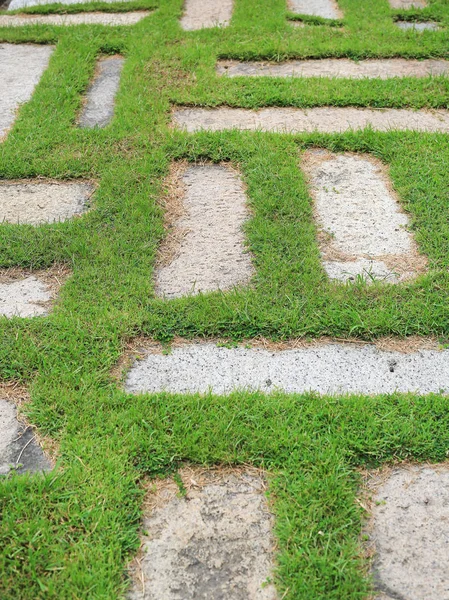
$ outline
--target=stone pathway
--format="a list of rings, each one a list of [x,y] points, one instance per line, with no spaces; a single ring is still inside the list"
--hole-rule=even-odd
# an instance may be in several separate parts
[[[422,8],[426,8],[427,4],[426,0],[389,0],[390,6],[395,9],[401,9]]]
[[[82,4],[91,1],[89,0],[26,0],[11,0],[9,6],[9,10],[18,10],[34,6],[39,6],[57,3],[57,4],[66,5]],[[126,2],[128,0],[101,0],[101,2],[110,3],[122,2]]]
[[[297,14],[315,16],[330,19],[339,19],[343,17],[343,14],[335,0],[288,0],[288,7],[290,11]]]
[[[86,101],[79,121],[79,125],[84,128],[105,127],[112,119],[114,112],[114,99],[119,87],[120,77],[124,62],[123,57],[117,56],[112,56],[108,57],[104,57],[98,60],[94,80],[88,89]]]
[[[229,25],[232,16],[233,6],[233,0],[207,0],[207,3],[202,0],[185,0],[184,7],[184,13],[181,20],[181,26],[183,30],[190,31],[220,26],[224,27]]]
[[[42,15],[0,15],[0,27],[19,27],[29,25],[44,25],[67,26],[73,26],[86,24],[112,26],[129,26],[137,23],[149,15],[152,11],[133,11],[135,12],[123,13],[89,12],[61,15],[56,14]]]

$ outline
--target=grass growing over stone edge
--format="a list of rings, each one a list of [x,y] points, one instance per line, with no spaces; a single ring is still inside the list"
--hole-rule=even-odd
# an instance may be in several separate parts
[[[4,225],[0,226],[0,265],[40,268],[64,261],[73,271],[54,313],[45,319],[1,321],[0,376],[5,380],[29,384],[32,400],[27,412],[42,433],[56,440],[60,448],[59,468],[45,477],[14,476],[0,485],[3,516],[0,595],[5,598],[116,598],[125,592],[125,563],[137,548],[142,477],[168,474],[185,460],[200,464],[251,463],[269,469],[280,544],[278,586],[285,598],[364,598],[370,589],[358,541],[362,512],[354,500],[359,481],[356,468],[403,460],[444,461],[448,451],[447,400],[440,397],[392,396],[376,398],[235,394],[227,398],[159,395],[131,397],[118,390],[109,373],[120,356],[124,340],[144,334],[163,339],[217,335],[237,339],[263,335],[272,339],[326,335],[372,337],[388,334],[433,334],[448,339],[447,171],[448,147],[447,136],[364,132],[340,135],[279,136],[233,132],[190,136],[166,128],[172,102],[206,105],[225,104],[255,108],[266,105],[327,105],[448,107],[446,78],[377,82],[218,80],[213,73],[216,57],[283,59],[290,56],[380,56],[447,57],[447,33],[430,31],[418,36],[397,30],[385,2],[374,1],[362,11],[355,0],[341,1],[345,16],[345,32],[317,25],[295,31],[287,21],[283,1],[271,0],[262,15],[253,0],[238,0],[230,29],[183,33],[177,24],[182,2],[167,0],[149,17],[131,29],[94,26],[0,29],[1,41],[57,43],[50,66],[0,150],[1,178],[47,177],[64,179],[91,178],[100,183],[91,212],[70,222],[38,227]],[[327,282],[320,266],[309,197],[299,166],[301,150],[311,146],[371,153],[390,165],[392,180],[410,214],[420,249],[429,256],[430,272],[409,286],[340,286]],[[162,215],[157,203],[171,159],[230,161],[240,166],[254,214],[246,229],[257,270],[253,288],[166,303],[153,298],[151,275],[157,245],[163,235]],[[73,126],[98,55],[120,52],[126,57],[114,122],[102,131],[79,130]],[[448,19],[449,7],[438,5],[442,20]]]

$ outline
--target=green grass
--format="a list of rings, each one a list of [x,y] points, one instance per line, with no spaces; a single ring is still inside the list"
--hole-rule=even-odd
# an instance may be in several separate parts
[[[282,136],[247,132],[186,134],[168,128],[172,103],[205,106],[348,106],[448,108],[448,78],[360,81],[241,79],[216,78],[213,68],[218,57],[281,60],[291,57],[449,57],[447,29],[419,34],[399,30],[392,21],[397,17],[384,0],[341,0],[344,29],[322,25],[290,26],[283,0],[267,0],[262,11],[257,0],[237,0],[231,27],[184,34],[179,27],[181,0],[161,0],[158,10],[132,28],[91,26],[0,28],[0,41],[54,43],[56,51],[30,102],[22,107],[14,127],[0,147],[0,177],[11,179],[41,176],[59,179],[89,178],[99,182],[92,211],[73,221],[36,227],[2,224],[0,228],[0,267],[42,268],[63,261],[74,271],[53,313],[45,318],[0,320],[0,378],[29,385],[32,401],[26,411],[40,432],[57,440],[60,458],[57,469],[45,476],[13,476],[1,483],[0,598],[7,600],[124,598],[127,562],[137,550],[143,477],[170,474],[185,460],[204,465],[251,463],[269,469],[279,545],[277,580],[280,596],[292,600],[366,599],[370,586],[359,543],[362,513],[355,501],[359,479],[356,469],[404,460],[443,461],[449,450],[449,422],[446,398],[407,396],[324,398],[313,396],[235,394],[228,397],[152,395],[133,397],[121,391],[109,374],[128,339],[144,334],[168,342],[175,336],[245,339],[263,335],[274,340],[325,335],[371,339],[385,335],[437,335],[444,344],[449,337],[449,203],[449,137],[435,134],[357,132],[338,135]],[[373,154],[390,166],[392,181],[409,215],[419,248],[429,259],[429,273],[404,286],[330,284],[320,264],[310,197],[299,165],[302,150],[312,146]],[[163,215],[158,203],[171,160],[233,161],[242,170],[253,215],[246,228],[256,270],[253,287],[224,294],[216,293],[167,302],[154,298],[152,275],[156,250],[163,235]],[[74,124],[98,56],[120,52],[126,57],[113,123],[102,131],[79,130]],[[449,2],[433,2],[421,13],[407,11],[406,19],[433,18],[449,26]],[[132,9],[156,6],[144,0],[127,5]],[[38,7],[28,12],[55,12],[52,7]],[[124,9],[123,5],[100,5],[109,11]]]

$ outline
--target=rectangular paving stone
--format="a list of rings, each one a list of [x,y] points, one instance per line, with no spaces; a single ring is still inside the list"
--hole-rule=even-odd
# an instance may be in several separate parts
[[[225,348],[211,342],[178,345],[168,354],[163,354],[161,349],[142,350],[126,378],[125,387],[127,391],[134,394],[167,392],[174,393],[202,393],[227,394],[239,390],[270,392],[278,390],[287,393],[302,393],[312,391],[322,394],[343,394],[348,393],[372,395],[398,392],[435,393],[449,393],[449,350],[427,349],[414,351],[408,354],[396,351],[381,350],[372,345],[331,343],[326,343],[284,350],[268,350],[257,347]]]
[[[23,44],[0,44],[0,142],[13,124],[19,107],[30,99],[35,88],[48,65],[54,46]]]
[[[344,17],[335,0],[288,0],[288,9],[293,13],[305,15],[317,16],[330,19],[339,19]]]
[[[449,133],[449,110],[434,110],[381,109],[325,107],[307,109],[291,108],[266,108],[259,110],[236,108],[186,108],[180,107],[173,110],[173,122],[175,126],[190,133],[204,130],[208,131],[239,130],[286,133],[311,133],[315,132],[334,133],[371,128],[376,131],[409,130],[422,132]]]
[[[146,532],[143,537],[143,558],[135,565],[133,586],[128,598],[132,600],[181,600],[219,599],[234,600],[277,600],[274,584],[266,582],[272,577],[274,540],[272,535],[273,517],[270,513],[264,492],[266,485],[260,473],[254,469],[242,468],[225,469],[183,468],[179,474],[187,491],[186,495],[181,498],[178,486],[173,479],[153,482],[146,498],[143,527]]]
[[[14,181],[2,180],[0,184],[0,222],[6,222],[14,224],[29,224],[36,225],[47,223],[64,221],[84,212],[88,202],[94,191],[94,185],[88,182],[67,183],[61,182],[38,182],[31,180]]]
[[[11,0],[9,5],[8,10],[18,10],[34,6],[40,6],[44,5],[57,3],[58,4],[65,5],[84,4],[90,0]],[[127,0],[100,0],[104,2],[108,3],[123,2]]]
[[[421,8],[426,8],[427,4],[426,0],[389,0],[390,6],[395,9],[400,9]]]
[[[123,67],[124,61],[123,57],[118,56],[102,57],[97,62],[97,66],[94,79],[87,92],[87,98],[80,117],[79,125],[84,128],[105,127],[112,119],[114,112],[114,99],[119,87],[121,72]]]
[[[242,226],[248,216],[245,193],[239,176],[230,166],[210,165],[193,165],[180,169],[174,176],[171,187],[175,196],[166,202],[182,203],[181,213],[172,225],[160,252],[163,262],[156,274],[156,290],[158,295],[169,298],[218,290],[227,290],[235,286],[247,284],[253,273],[250,255],[245,250],[244,237]],[[169,260],[163,259],[168,256]]]
[[[0,315],[8,318],[17,317],[23,318],[48,315],[52,307],[52,303],[58,295],[61,286],[68,274],[67,269],[57,264],[48,269],[33,272],[20,269],[8,269],[0,270]]]
[[[302,154],[302,167],[308,178],[311,192],[314,202],[319,232],[320,248],[324,267],[330,278],[344,281],[353,280],[358,276],[370,282],[376,279],[394,282],[408,279],[424,269],[426,262],[418,253],[412,236],[408,229],[408,217],[401,209],[400,204],[392,189],[386,168],[381,162],[368,155],[335,154],[322,150],[311,150]]]
[[[65,26],[89,25],[120,26],[129,26],[137,23],[149,15],[152,11],[133,11],[135,12],[122,13],[88,12],[73,14],[59,15],[55,14],[43,15],[0,15],[0,27],[16,27],[32,25]]]
[[[449,540],[448,536],[449,510],[449,469],[447,463],[440,465],[405,465],[388,470],[375,472],[367,476],[372,510],[371,520],[367,530],[370,540],[370,550],[374,550],[373,573],[376,588],[381,594],[378,598],[390,599],[425,600],[439,600],[449,597]]]
[[[282,77],[318,77],[359,79],[368,78],[387,79],[395,77],[421,77],[447,75],[449,71],[449,61],[436,59],[418,60],[394,58],[396,59],[371,59],[357,62],[349,59],[332,59],[294,60],[282,63],[265,63],[258,61],[241,62],[232,60],[223,60],[218,62],[216,70],[218,74],[233,77],[241,76],[248,77],[259,76]]]
[[[439,25],[435,22],[414,22],[400,21],[396,21],[395,24],[398,27],[403,30],[412,30],[420,32],[427,30],[435,31],[439,30]]]
[[[232,16],[233,6],[233,0],[185,0],[184,9],[184,13],[181,19],[181,25],[182,29],[189,31],[219,26],[224,27],[229,25]]]

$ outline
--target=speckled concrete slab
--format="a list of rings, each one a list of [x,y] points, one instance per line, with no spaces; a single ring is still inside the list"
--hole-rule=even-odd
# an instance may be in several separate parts
[[[294,13],[321,17],[331,19],[339,19],[344,17],[335,0],[288,0],[288,7],[290,11]]]
[[[29,100],[44,71],[47,67],[54,47],[41,45],[0,44],[0,140],[4,137],[9,129],[13,124],[19,106]]]
[[[204,393],[227,394],[240,389],[268,392],[278,390],[288,393],[299,393],[314,391],[323,394],[355,393],[371,395],[396,392],[449,393],[449,350],[422,350],[405,354],[401,352],[380,350],[371,345],[328,343],[314,346],[276,351],[270,351],[255,347],[224,348],[211,342],[183,345],[174,348],[168,356],[159,351],[142,352],[143,358],[135,362],[126,379],[125,388],[130,393],[157,393],[163,391],[174,393]]]
[[[435,31],[439,30],[439,25],[435,22],[415,22],[399,21],[395,21],[395,25],[401,29],[406,30],[412,30],[420,32],[427,30]]]
[[[10,318],[15,316],[22,317],[29,317],[42,316],[48,314],[49,310],[49,303],[52,297],[51,290],[48,284],[34,276],[28,276],[24,278],[5,283],[0,283],[0,315]]]
[[[228,166],[212,165],[191,165],[177,175],[174,186],[182,190],[183,215],[175,221],[160,254],[170,253],[174,258],[156,270],[156,290],[158,295],[168,298],[175,298],[185,295],[218,290],[228,290],[235,286],[247,284],[253,273],[250,254],[246,252],[242,225],[248,217],[245,194],[242,182],[237,172]]]
[[[27,471],[34,472],[51,470],[51,465],[38,444],[31,429],[24,426],[17,418],[17,411],[15,405],[10,401],[0,397],[0,475],[7,475],[11,470],[15,470],[20,473]]]
[[[117,56],[108,56],[98,60],[94,79],[87,92],[86,102],[82,111],[79,121],[79,125],[84,128],[105,127],[112,119],[114,112],[114,99],[119,87],[120,77],[124,62],[123,57]]]
[[[224,27],[229,25],[232,16],[233,6],[233,0],[185,0],[184,13],[181,19],[181,27],[185,30],[190,31],[219,26]]]
[[[13,27],[32,25],[74,26],[86,24],[110,26],[129,26],[137,23],[149,15],[152,11],[137,11],[126,13],[119,13],[89,12],[73,14],[61,15],[52,14],[48,15],[0,15],[0,26]]]
[[[419,110],[415,111],[404,109],[377,109],[330,107],[304,109],[292,108],[267,108],[256,111],[238,108],[180,108],[173,110],[173,124],[179,128],[191,133],[203,130],[212,131],[220,131],[229,129],[286,133],[310,133],[314,132],[331,133],[338,133],[350,130],[359,130],[369,127],[377,131],[404,130],[449,133],[449,110]]]
[[[395,9],[400,9],[421,8],[426,8],[427,4],[426,0],[389,0],[390,6]]]
[[[409,466],[395,468],[388,474],[376,474],[370,484],[375,488],[372,505],[373,514],[370,530],[370,536],[376,552],[373,565],[374,577],[382,598],[417,600],[441,600],[449,597],[449,465]]]
[[[216,70],[218,74],[230,77],[244,76],[297,77],[318,77],[359,79],[370,78],[387,79],[395,77],[422,77],[444,75],[449,74],[449,61],[436,59],[418,60],[396,58],[394,59],[371,59],[356,62],[348,59],[327,59],[305,60],[294,60],[282,63],[265,63],[258,61],[241,62],[230,60],[219,61]]]
[[[55,3],[63,5],[67,5],[82,4],[87,2],[90,0],[11,0],[8,10],[17,10],[34,6],[38,6]],[[127,0],[100,0],[103,2],[109,3],[122,2]]]
[[[180,474],[187,490],[186,497],[179,497],[179,488],[172,480],[153,483],[158,491],[148,494],[146,503],[148,507],[142,527],[149,533],[143,537],[143,553],[138,571],[134,573],[135,582],[129,600],[276,600],[277,596],[274,586],[266,581],[272,575],[274,542],[272,534],[273,518],[269,511],[264,493],[265,483],[261,475],[254,470],[235,469],[226,471],[199,469],[182,470]]]
[[[416,273],[424,270],[426,260],[418,254],[412,235],[408,230],[408,217],[401,209],[399,201],[392,188],[386,166],[370,155],[336,154],[321,150],[310,150],[302,154],[302,167],[308,177],[311,193],[315,202],[316,219],[318,223],[320,247],[325,269],[330,277],[344,281],[360,276],[370,282],[377,277],[383,280],[400,281],[410,278]]]
[[[83,212],[94,190],[94,186],[89,182],[75,183],[64,183],[60,182],[38,183],[28,180],[19,182],[5,181],[0,182],[0,222],[7,222],[15,224],[31,224],[36,225],[53,222],[64,221]]]

